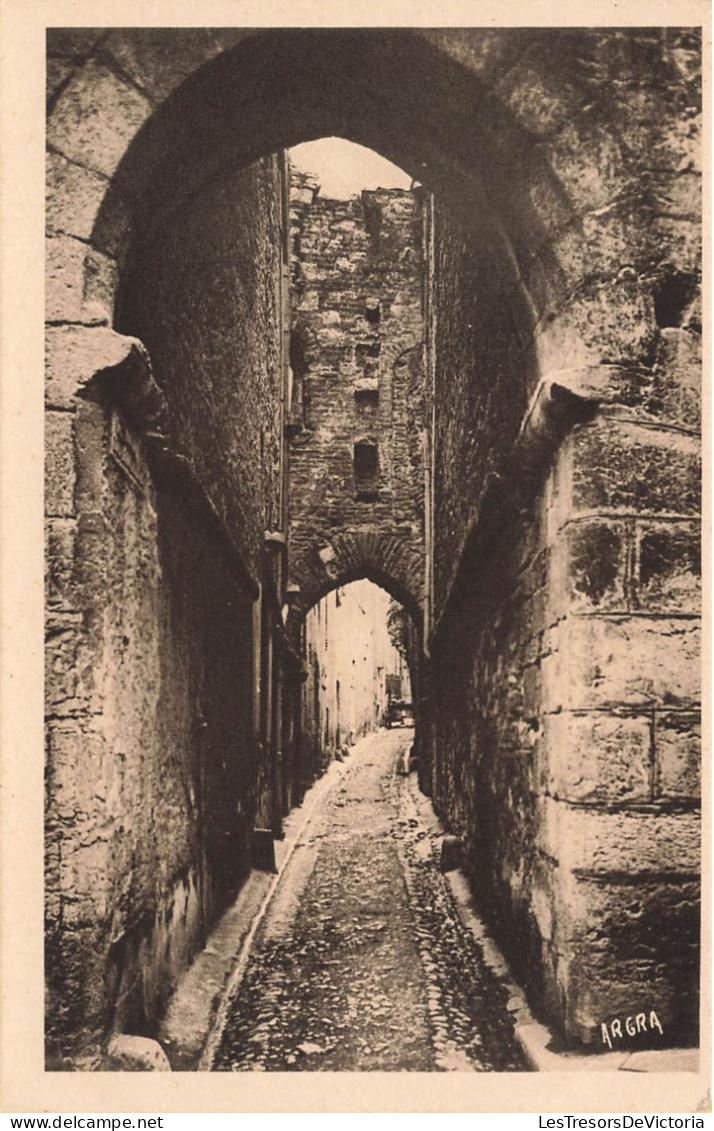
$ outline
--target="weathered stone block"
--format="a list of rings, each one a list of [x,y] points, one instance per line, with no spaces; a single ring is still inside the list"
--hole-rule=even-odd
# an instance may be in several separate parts
[[[566,528],[560,553],[565,556],[565,576],[563,588],[569,611],[575,612],[608,611],[624,611],[627,606],[626,582],[627,578],[627,531],[624,523],[593,520],[573,523]],[[558,586],[557,567],[551,575],[552,584]]]
[[[547,716],[544,722],[549,763],[548,790],[555,798],[586,804],[609,802],[646,802],[651,800],[653,768],[652,749],[652,718],[648,715],[613,714],[601,712],[582,714],[563,712],[557,715]]]
[[[701,335],[695,331],[674,327],[662,328],[660,333],[651,388],[646,406],[648,410],[671,422],[698,430],[701,425]]]
[[[76,395],[97,371],[94,330],[87,327],[48,327],[45,338],[45,398],[48,408],[76,408]]]
[[[699,814],[695,812],[661,813],[627,811],[606,812],[589,808],[574,807],[562,801],[546,798],[543,802],[543,818],[538,837],[538,844],[546,854],[559,862],[561,868],[589,877],[652,875],[663,876],[669,873],[697,875],[700,869],[701,831]]]
[[[582,111],[550,140],[544,148],[549,162],[576,210],[582,213],[607,206],[628,186],[630,173],[624,147],[618,136],[599,122],[594,107],[590,105]]]
[[[701,335],[693,328],[668,327],[660,330],[655,365],[620,366],[614,365],[587,366],[582,368],[567,368],[553,373],[547,377],[577,395],[596,400],[602,405],[619,405],[633,409],[643,423],[679,424],[694,431],[699,429],[701,380]],[[693,318],[695,299],[682,317]]]
[[[562,193],[556,179],[548,169],[544,168],[532,173],[528,183],[528,196],[531,208],[531,222],[533,226],[533,242],[538,245],[573,221],[573,213]]]
[[[570,619],[546,634],[546,644],[551,653],[542,660],[545,711],[611,707],[646,707],[660,705],[690,707],[699,701],[700,687],[699,662],[699,627],[697,622],[687,619],[628,617],[587,617]]]
[[[59,154],[48,151],[47,158],[46,189],[46,222],[48,234],[70,235],[85,240],[90,239],[100,207],[108,186],[105,178],[68,160]]]
[[[680,798],[684,800],[699,800],[701,793],[701,724],[699,713],[655,712],[655,743],[656,765],[655,788],[656,795],[665,798]]]
[[[93,638],[86,639],[77,623],[53,626],[45,649],[46,679],[46,704],[48,713],[55,715],[59,718],[78,718],[86,714],[91,708],[95,689],[94,668],[98,658],[97,653],[101,638],[97,632]]]
[[[70,59],[56,58],[48,57],[46,63],[46,96],[48,104],[50,104],[61,86],[69,77],[76,68],[75,62]]]
[[[46,415],[45,426],[45,513],[52,517],[69,517],[74,514],[75,468],[73,440],[74,430],[74,414],[51,412]]]
[[[699,523],[637,523],[637,561],[636,598],[638,607],[649,612],[676,612],[698,615],[701,607],[701,552]]]
[[[687,219],[698,224],[701,215],[702,195],[702,180],[700,172],[686,168],[677,172],[660,171],[652,178],[651,191],[655,197],[656,207],[663,217]]]
[[[72,28],[52,27],[47,29],[47,51],[49,56],[53,58],[63,58],[78,62],[89,56],[93,49],[105,33],[102,29],[73,27]]]
[[[693,104],[681,106],[678,114],[663,114],[657,133],[656,142],[648,156],[654,168],[661,170],[670,170],[675,173],[689,172],[702,173],[702,138],[701,129],[702,123],[700,106]]]
[[[73,325],[47,328],[45,339],[46,403],[48,407],[64,409],[78,407],[77,397],[98,373],[113,369],[128,361],[127,370],[131,374],[133,361],[139,371],[146,371],[147,364],[145,352],[139,340],[116,333],[108,325]]]
[[[93,596],[101,595],[106,584],[108,559],[111,551],[111,533],[104,515],[96,513],[80,514],[77,524],[75,547],[75,561],[73,581],[78,591],[83,590],[83,596],[91,600]]]
[[[699,443],[694,438],[662,429],[646,428],[634,423],[620,423],[613,420],[603,420],[598,423],[576,429],[573,435],[573,506],[576,511],[602,509],[644,513],[698,514],[700,505]]]
[[[46,273],[46,317],[49,322],[90,323],[109,320],[109,314],[114,308],[114,294],[117,282],[117,267],[112,259],[70,236],[56,236],[47,240]]]
[[[121,1034],[113,1037],[109,1044],[107,1052],[110,1068],[119,1071],[172,1071],[168,1059],[162,1047],[157,1041],[144,1037]]]
[[[120,64],[122,70],[133,78],[155,101],[160,102],[188,76],[231,44],[238,41],[249,33],[236,29],[215,30],[206,28],[183,28],[181,35],[181,52],[176,51],[175,33],[170,28],[132,28],[111,30],[102,45],[105,52]]]
[[[484,81],[504,73],[511,59],[517,57],[520,53],[514,42],[490,29],[426,29],[421,33],[425,39],[456,61],[460,66],[467,68]]]
[[[72,606],[72,578],[74,566],[74,554],[76,531],[76,523],[74,519],[52,519],[47,522],[45,563],[46,569],[46,600],[49,605]]]
[[[77,72],[59,98],[47,126],[47,141],[58,151],[74,161],[108,177],[112,176],[129,143],[151,112],[151,104],[146,98],[103,65],[90,61],[82,70]]]
[[[82,405],[75,418],[76,484],[75,495],[76,505],[79,512],[88,513],[100,510],[105,499],[106,485],[104,467],[106,440],[106,423],[104,407],[96,403],[88,402]]]
[[[567,1037],[590,1047],[593,1052],[608,1052],[609,1048],[602,1034],[602,1025],[619,1018],[624,1039],[612,1041],[614,1049],[633,1052],[645,1042],[669,1048],[695,1036],[697,965],[695,952],[691,948],[684,954],[680,945],[677,957],[667,970],[653,961],[616,959],[605,938],[599,949],[593,951],[590,941],[575,949],[574,957],[559,961],[558,972],[567,1001],[564,1013]],[[645,1019],[638,1034],[636,1028],[636,1017],[643,1014]],[[651,1020],[652,1011],[656,1016],[656,1022]],[[630,1017],[630,1031],[625,1027]]]
[[[523,710],[526,716],[532,720],[537,719],[540,713],[542,698],[542,683],[540,665],[538,662],[527,664],[522,674]]]
[[[555,257],[570,292],[583,284],[585,280],[598,278],[609,283],[628,284],[624,293],[636,294],[638,290],[645,296],[650,290],[652,261],[651,234],[654,222],[650,211],[643,207],[642,198],[627,196],[608,207],[588,213],[555,235],[550,246],[544,250],[544,256]]]
[[[652,225],[652,241],[657,248],[662,262],[673,265],[680,272],[701,277],[702,261],[701,228],[699,221],[666,216],[656,219]]]
[[[48,770],[52,783],[51,820],[60,822],[66,855],[79,843],[89,815],[96,814],[97,806],[96,790],[98,786],[100,768],[103,764],[104,742],[101,734],[89,730],[79,722],[73,725],[52,725],[48,731]],[[90,824],[90,836],[95,833]]]
[[[663,1028],[665,1041],[675,1043],[696,1028],[698,989],[699,881],[695,880],[657,878],[648,881],[615,883],[596,882],[574,878],[561,890],[562,910],[570,915],[569,940],[562,943],[564,952],[558,973],[567,998],[568,1033],[588,1043],[601,1043],[600,1025],[604,1021],[654,1009]]]
[[[651,297],[638,280],[627,276],[596,285],[580,288],[572,299],[558,311],[553,311],[537,332],[536,344],[541,372],[548,372],[567,367],[577,368],[603,364],[618,365],[649,364],[654,350],[657,334]]]
[[[558,129],[568,118],[572,118],[584,99],[584,95],[568,78],[567,74],[559,73],[549,65],[550,61],[542,61],[539,57],[543,49],[541,44],[529,49],[496,85],[495,92],[507,105],[522,127],[537,136],[547,135]]]
[[[92,235],[92,245],[115,261],[120,271],[125,268],[131,247],[133,235],[136,228],[132,206],[122,194],[115,182],[103,200]]]
[[[682,28],[672,27],[666,29],[666,47],[668,61],[673,63],[682,79],[686,83],[695,85],[702,73],[702,45],[701,32],[695,28]]]
[[[84,266],[87,253],[87,246],[79,240],[65,236],[57,236],[46,240],[45,286],[45,307],[47,320],[51,322],[79,322],[83,299]]]
[[[112,323],[119,277],[118,265],[112,257],[92,247],[88,252],[85,260],[82,297],[84,306],[83,316],[85,320],[93,322],[106,320]]]
[[[552,941],[555,925],[553,890],[553,869],[550,861],[547,868],[540,862],[530,889],[528,902],[541,937],[546,943]]]

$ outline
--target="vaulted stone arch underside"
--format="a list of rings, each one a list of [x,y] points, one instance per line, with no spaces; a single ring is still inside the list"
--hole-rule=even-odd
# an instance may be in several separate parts
[[[303,582],[293,615],[299,620],[306,612],[331,590],[362,578],[372,581],[388,592],[405,607],[418,625],[421,618],[421,587],[423,583],[423,557],[417,549],[411,549],[407,541],[399,536],[390,536],[366,527],[361,530],[351,530],[337,534],[324,545],[316,549],[312,562],[312,569],[301,576]]]

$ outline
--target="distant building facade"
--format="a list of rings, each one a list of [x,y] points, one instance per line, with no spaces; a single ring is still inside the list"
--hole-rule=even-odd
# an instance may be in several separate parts
[[[332,591],[310,610],[305,620],[304,635],[304,655],[307,668],[303,704],[303,735],[306,754],[311,760],[313,766],[323,768],[332,758],[351,746],[361,737],[383,724],[392,692],[398,686],[401,696],[409,695],[409,674],[403,657],[389,638],[386,618],[390,600],[387,593],[365,580]]]

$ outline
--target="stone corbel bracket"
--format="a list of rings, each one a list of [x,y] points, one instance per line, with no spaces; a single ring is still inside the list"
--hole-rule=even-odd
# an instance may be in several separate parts
[[[259,591],[258,584],[244,563],[239,549],[197,476],[190,460],[175,448],[171,441],[168,405],[164,394],[154,378],[149,355],[141,340],[119,334],[107,328],[102,331],[102,342],[97,337],[92,355],[92,372],[81,380],[76,395],[89,399],[98,397],[119,408],[143,443],[148,461],[156,477],[173,491],[207,523],[226,553],[239,586],[256,601]]]
[[[545,474],[563,440],[573,427],[593,421],[599,407],[599,398],[573,391],[560,381],[542,379],[532,398],[511,451],[502,462],[501,469],[487,477],[475,514],[470,523],[456,570],[440,617],[431,634],[430,651],[436,649],[441,641],[448,639],[453,612],[466,597],[474,592],[480,567],[486,554],[491,553],[505,526],[517,518],[527,515],[537,496]]]
[[[104,333],[102,342],[96,341],[97,352],[101,351],[100,357],[94,354],[94,372],[79,391],[79,396],[91,396],[95,391],[100,392],[118,405],[131,424],[142,437],[160,436],[168,445],[168,408],[165,396],[154,378],[150,359],[146,348],[139,339],[119,334],[107,329]]]
[[[502,479],[507,481],[516,499],[520,499],[524,508],[528,507],[539,487],[543,475],[568,432],[576,425],[590,422],[597,413],[599,402],[595,399],[573,391],[565,385],[550,379],[544,379],[539,383],[522,423],[510,457],[506,462]]]

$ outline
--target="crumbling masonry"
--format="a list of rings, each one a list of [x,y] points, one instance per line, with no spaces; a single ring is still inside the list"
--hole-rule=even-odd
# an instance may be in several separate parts
[[[112,1032],[152,1035],[174,984],[312,776],[303,758],[301,623],[309,607],[330,589],[361,576],[376,580],[406,605],[419,647],[417,740],[420,782],[463,847],[464,868],[536,1010],[572,1045],[597,1041],[602,1021],[655,1005],[670,1042],[693,1038],[698,1014],[699,727],[700,38],[697,29],[423,30],[54,29],[48,36],[47,324],[47,1065],[96,1069]],[[410,172],[423,188],[409,194],[372,194],[342,205],[331,248],[320,242],[319,213],[332,207],[302,186],[291,203],[283,147],[333,133],[372,147]],[[353,303],[349,325],[337,306]]]

